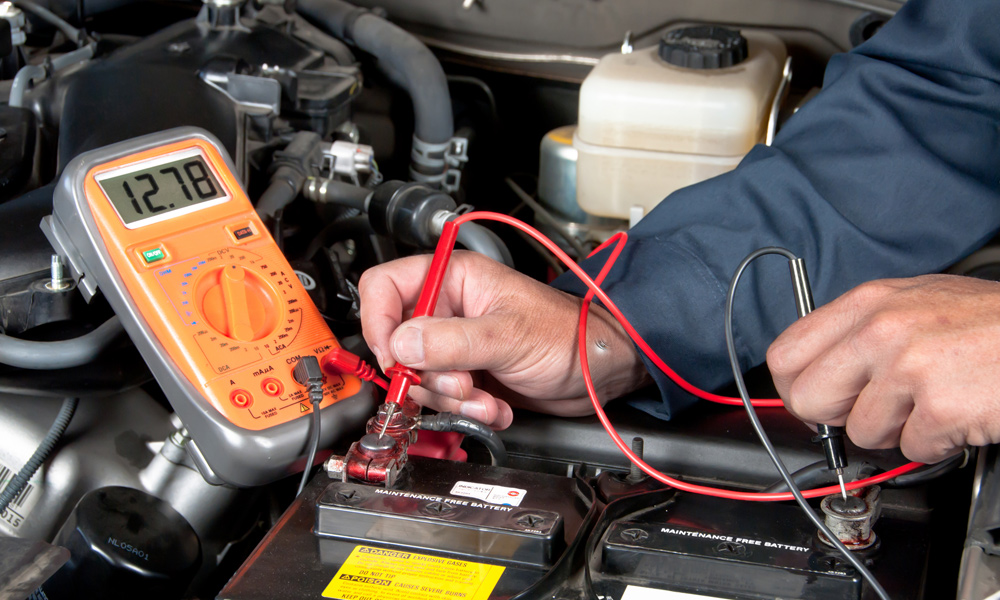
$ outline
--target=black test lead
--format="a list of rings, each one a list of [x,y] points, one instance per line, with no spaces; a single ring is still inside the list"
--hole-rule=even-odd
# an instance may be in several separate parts
[[[822,445],[828,468],[836,473],[842,496],[846,503],[847,495],[844,477],[844,470],[847,465],[846,451],[844,441],[845,427],[817,424],[818,436],[813,439]],[[804,261],[801,257],[788,261],[794,289],[796,309],[799,319],[814,311],[814,301]]]

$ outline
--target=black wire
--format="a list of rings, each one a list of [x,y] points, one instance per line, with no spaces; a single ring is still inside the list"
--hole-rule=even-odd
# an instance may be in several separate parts
[[[784,256],[791,262],[798,258],[787,249],[776,247],[766,247],[754,251],[742,261],[732,279],[727,293],[725,311],[725,333],[727,349],[735,381],[741,398],[754,430],[789,489],[806,515],[869,584],[881,600],[890,600],[889,596],[873,575],[858,558],[847,549],[818,516],[801,493],[764,430],[750,399],[742,373],[735,345],[733,330],[733,308],[735,293],[741,275],[751,262],[764,255],[777,254]]]
[[[48,432],[33,454],[22,468],[0,493],[0,513],[6,510],[8,506],[21,492],[35,473],[45,461],[55,446],[61,438],[74,414],[78,404],[78,398],[66,398],[63,402],[59,412]]]
[[[883,487],[902,488],[924,484],[959,469],[971,460],[971,450],[967,447],[964,452],[938,463],[929,465],[922,468],[896,477],[883,483]]]
[[[309,391],[310,399],[313,409],[313,424],[309,442],[310,449],[308,457],[296,495],[300,495],[308,482],[319,446],[321,421],[320,414],[320,405],[323,399],[322,384],[318,386],[311,387]]]
[[[835,472],[828,469],[828,462],[824,459],[806,466],[790,474],[800,489],[811,488],[838,483],[838,478]],[[875,465],[867,462],[858,462],[852,461],[850,465],[844,468],[844,477],[848,480],[864,479],[871,476],[880,471]],[[780,493],[789,491],[784,481],[779,479],[778,481],[763,490],[764,493]],[[882,487],[886,487],[887,482],[883,482]]]
[[[537,219],[553,228],[567,243],[577,255],[578,260],[581,260],[589,254],[576,237],[547,210],[538,202],[528,194],[515,182],[509,176],[504,179],[507,186],[514,192],[517,197],[533,211]]]
[[[446,432],[457,432],[469,436],[483,444],[490,453],[492,466],[506,467],[508,456],[502,440],[496,432],[487,425],[475,419],[448,412],[443,412],[432,415],[422,415],[418,428],[424,430]]]

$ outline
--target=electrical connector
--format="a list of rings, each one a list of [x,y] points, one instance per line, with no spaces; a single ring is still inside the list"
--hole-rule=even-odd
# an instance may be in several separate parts
[[[297,383],[306,387],[313,410],[313,425],[311,431],[309,445],[310,449],[298,490],[296,495],[300,495],[306,484],[315,459],[320,441],[320,429],[321,425],[320,408],[324,395],[322,387],[324,374],[319,361],[315,356],[310,355],[299,358],[293,370],[293,377]]]
[[[341,348],[335,348],[323,356],[320,362],[321,367],[324,372],[328,374],[337,375],[347,374],[356,376],[365,381],[372,381],[377,377],[375,368],[368,364],[358,356]]]
[[[324,375],[318,359],[314,356],[305,356],[298,359],[293,371],[293,377],[297,383],[307,388],[310,396],[310,401],[316,404],[322,401],[322,382]],[[315,397],[318,393],[318,399]]]
[[[388,382],[378,376],[375,368],[356,355],[341,348],[335,348],[322,357],[320,364],[323,372],[329,375],[353,375],[365,381],[373,382],[384,390],[388,390]]]

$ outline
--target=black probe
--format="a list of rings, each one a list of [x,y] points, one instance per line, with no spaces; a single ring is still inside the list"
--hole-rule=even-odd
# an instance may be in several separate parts
[[[847,461],[844,437],[846,431],[844,427],[817,424],[818,435],[812,439],[822,445],[828,468],[836,473],[843,499],[847,502],[847,494],[844,477],[844,470],[847,466]],[[797,258],[789,261],[795,296],[795,302],[799,319],[805,316],[815,309],[812,292],[803,258]]]

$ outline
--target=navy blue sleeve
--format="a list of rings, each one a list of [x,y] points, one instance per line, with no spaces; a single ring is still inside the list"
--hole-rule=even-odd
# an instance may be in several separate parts
[[[731,381],[723,334],[723,308],[728,281],[741,260],[755,248],[782,245],[806,260],[818,306],[867,280],[940,271],[988,241],[1000,227],[1000,41],[1000,3],[995,0],[910,0],[876,36],[850,53],[834,56],[826,71],[823,91],[788,121],[770,147],[756,146],[734,171],[670,195],[630,232],[629,242],[604,287],[652,347],[685,378],[704,389],[716,389]],[[760,259],[745,275],[738,292],[734,318],[739,354],[744,368],[763,363],[768,345],[795,318],[787,262],[778,256]],[[664,397],[641,408],[664,418],[694,400],[646,362]],[[582,287],[564,276],[556,286],[582,295]],[[594,274],[604,259],[599,255],[585,264]]]

